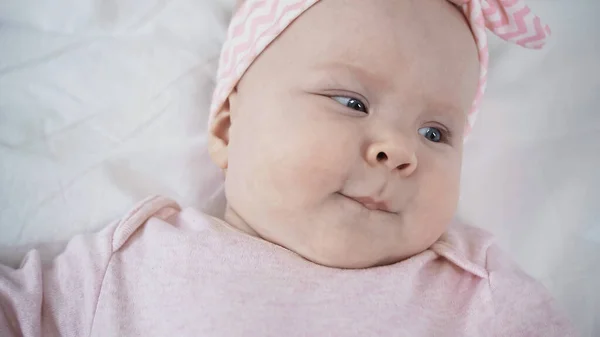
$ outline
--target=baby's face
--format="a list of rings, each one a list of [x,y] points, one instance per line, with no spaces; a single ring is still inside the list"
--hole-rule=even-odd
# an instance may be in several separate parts
[[[475,43],[468,25],[460,12],[445,0],[323,0],[301,16],[257,59],[242,79],[223,110],[217,116],[210,142],[213,159],[226,170],[227,221],[240,229],[291,250],[312,261],[327,266],[346,268],[362,268],[398,262],[426,249],[439,238],[454,215],[458,200],[464,126],[478,84],[479,68]]]

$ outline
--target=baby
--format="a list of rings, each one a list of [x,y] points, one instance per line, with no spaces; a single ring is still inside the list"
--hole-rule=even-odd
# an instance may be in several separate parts
[[[36,250],[28,255],[18,270],[0,267],[0,336],[572,336],[569,322],[555,307],[547,291],[513,264],[484,231],[455,222],[464,136],[469,132],[486,81],[487,55],[485,25],[501,37],[527,47],[541,47],[549,30],[518,0],[247,0],[237,9],[224,47],[211,111],[209,149],[214,162],[225,171],[226,212],[220,220],[189,208],[183,210],[174,202],[162,197],[149,198],[98,234],[73,238],[64,252],[51,263],[43,266]]]

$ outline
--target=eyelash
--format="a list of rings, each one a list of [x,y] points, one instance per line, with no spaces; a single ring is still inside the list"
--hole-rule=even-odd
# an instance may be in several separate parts
[[[450,131],[444,127],[440,126],[427,126],[418,129],[418,133],[426,139],[434,143],[437,143],[450,144],[452,139],[452,135],[451,131]],[[435,129],[439,131],[440,140],[436,142],[426,137],[426,135],[422,134],[421,131],[425,129]]]
[[[348,108],[365,114],[369,114],[368,107],[368,105],[364,103],[361,99],[355,98],[351,96],[334,95],[329,97],[334,100],[340,104],[347,107]],[[350,106],[351,103],[355,104],[355,107]],[[346,103],[343,102],[346,101]]]

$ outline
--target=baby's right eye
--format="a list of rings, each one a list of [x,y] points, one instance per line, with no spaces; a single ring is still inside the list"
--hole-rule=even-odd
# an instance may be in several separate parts
[[[351,97],[339,96],[332,96],[334,97],[330,97],[339,103],[351,109],[362,112],[366,114],[368,113],[366,106],[363,102],[357,99]]]

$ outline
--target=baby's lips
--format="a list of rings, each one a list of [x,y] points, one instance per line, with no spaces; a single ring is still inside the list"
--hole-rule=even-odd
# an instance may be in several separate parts
[[[384,201],[378,201],[371,197],[349,197],[352,199],[362,204],[367,208],[371,210],[380,210],[388,212],[390,212],[389,207],[388,207],[386,202]]]

